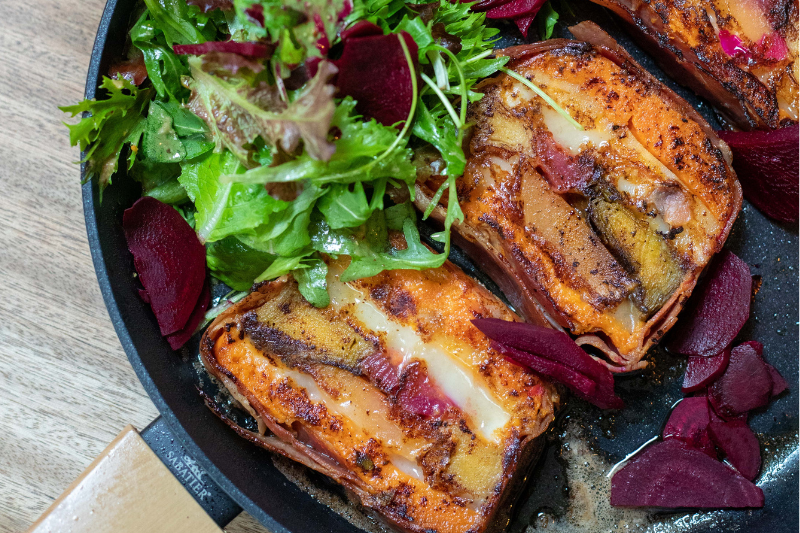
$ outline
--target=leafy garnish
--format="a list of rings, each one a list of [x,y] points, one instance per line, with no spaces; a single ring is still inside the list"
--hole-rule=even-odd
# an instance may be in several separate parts
[[[187,79],[187,85],[193,91],[189,107],[207,123],[217,144],[218,151],[224,146],[233,152],[244,163],[249,165],[248,152],[244,145],[254,142],[257,136],[290,153],[296,149],[301,138],[304,142],[305,153],[313,160],[329,160],[335,148],[327,140],[328,132],[335,107],[332,96],[334,88],[326,83],[336,71],[334,66],[326,62],[321,63],[317,73],[307,84],[294,101],[287,106],[276,97],[274,87],[261,82],[255,88],[244,78],[223,79],[204,70],[202,58],[194,57],[188,59],[192,77]]]
[[[144,114],[150,101],[150,89],[140,89],[123,78],[113,79],[104,77],[100,87],[108,96],[100,100],[85,100],[76,105],[60,107],[62,111],[69,113],[73,116],[85,112],[92,113],[74,125],[67,125],[70,131],[70,142],[72,146],[79,144],[84,156],[81,162],[87,162],[85,177],[87,181],[97,176],[101,191],[110,183],[112,175],[117,171],[120,154],[125,144],[137,145],[144,130]],[[128,169],[133,165],[136,151],[132,150],[128,160]]]

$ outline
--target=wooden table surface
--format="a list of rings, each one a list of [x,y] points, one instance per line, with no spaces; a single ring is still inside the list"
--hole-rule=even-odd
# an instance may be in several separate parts
[[[108,318],[93,271],[83,219],[77,164],[78,150],[69,146],[67,129],[60,123],[64,117],[57,107],[81,100],[92,46],[105,0],[30,0],[26,2],[1,1],[0,6],[0,237],[0,284],[4,289],[0,302],[0,533],[24,531],[129,422],[141,430],[158,414],[129,365]],[[267,531],[244,513],[225,529],[231,532],[262,532]]]

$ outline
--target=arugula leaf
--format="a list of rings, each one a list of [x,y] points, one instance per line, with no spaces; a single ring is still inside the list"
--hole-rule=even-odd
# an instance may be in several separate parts
[[[459,176],[463,174],[466,164],[466,157],[461,146],[461,140],[457,134],[456,129],[442,103],[437,103],[431,111],[424,102],[418,108],[416,120],[412,129],[414,135],[430,143],[438,150],[446,164],[444,175]]]
[[[275,255],[254,249],[246,245],[233,235],[219,241],[207,243],[207,264],[212,273],[232,288],[239,291],[248,291],[253,284],[255,279],[271,265],[275,259]]]
[[[280,145],[286,152],[293,153],[301,137],[304,142],[304,155],[314,160],[326,160],[330,158],[335,147],[327,141],[331,120],[336,109],[332,97],[334,88],[326,83],[337,70],[329,62],[322,62],[315,76],[311,79],[293,102],[279,105],[273,94],[275,89],[263,84],[253,87],[243,78],[231,78],[226,80],[204,71],[201,57],[193,57],[188,60],[192,77],[187,82],[193,93],[188,107],[205,120],[217,144],[217,152],[224,145],[244,163],[249,164],[249,152],[244,145],[253,143],[258,135],[275,146]],[[262,104],[266,101],[270,102],[272,109],[267,109]]]
[[[125,144],[137,145],[144,130],[145,112],[150,101],[151,90],[138,88],[120,76],[116,80],[104,76],[100,88],[107,93],[108,97],[101,100],[85,100],[75,105],[58,108],[74,117],[79,113],[87,112],[92,114],[85,117],[77,124],[68,126],[70,133],[70,142],[72,146],[79,144],[84,156],[81,162],[87,162],[86,181],[97,177],[101,192],[111,181],[111,177],[117,170],[119,157]],[[128,162],[128,169],[134,164],[136,150],[132,150]]]
[[[261,226],[268,224],[275,213],[285,211],[291,204],[274,198],[262,187],[220,182],[219,175],[239,172],[243,170],[238,160],[229,151],[221,154],[213,153],[198,161],[184,164],[178,180],[196,207],[196,231],[202,242],[213,242],[231,235],[246,236],[255,236]]]
[[[553,8],[550,1],[548,0],[540,9],[536,16],[536,20],[540,34],[541,40],[546,40],[551,37],[555,26],[559,18],[559,14]]]
[[[326,280],[328,269],[327,264],[318,257],[307,262],[307,268],[298,269],[293,272],[294,277],[298,283],[299,291],[308,302],[317,307],[327,307],[330,303],[330,298],[328,293]]]
[[[324,216],[331,228],[336,229],[359,226],[367,220],[373,211],[383,208],[383,200],[387,182],[386,178],[374,181],[370,200],[367,199],[367,195],[362,182],[357,182],[351,186],[347,184],[335,184],[330,187],[328,193],[319,200],[317,207]]]
[[[170,48],[176,44],[195,44],[204,43],[206,39],[190,20],[190,10],[185,0],[143,0],[155,24],[163,33]]]

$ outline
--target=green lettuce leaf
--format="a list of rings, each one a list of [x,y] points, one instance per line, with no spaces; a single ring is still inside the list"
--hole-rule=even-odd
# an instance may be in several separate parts
[[[114,79],[103,77],[100,90],[106,92],[107,98],[99,100],[85,100],[75,105],[58,108],[74,117],[80,113],[87,112],[92,114],[85,117],[77,124],[68,126],[70,133],[70,142],[72,146],[79,145],[85,156],[81,161],[87,163],[86,180],[97,178],[101,191],[111,182],[111,178],[118,168],[118,161],[123,148],[127,144],[138,145],[144,129],[145,117],[151,94],[150,89],[140,89],[121,77]],[[128,162],[129,169],[135,161],[135,150],[132,150]]]
[[[219,175],[240,172],[244,170],[235,156],[229,152],[224,152],[220,154],[213,153],[198,161],[184,164],[178,180],[196,207],[196,231],[202,242],[213,242],[231,235],[246,236],[255,236],[261,227],[269,224],[275,214],[285,211],[294,204],[275,199],[262,187],[231,183],[220,183]]]
[[[270,266],[275,259],[275,255],[254,249],[244,244],[236,237],[230,236],[218,241],[207,243],[207,264],[212,273],[232,288],[239,291],[246,291],[250,289],[256,278]]]
[[[315,258],[307,261],[307,268],[298,269],[293,272],[294,278],[297,279],[299,291],[308,302],[317,307],[327,307],[330,303],[330,298],[328,293],[326,280],[328,269],[327,264],[319,258]]]

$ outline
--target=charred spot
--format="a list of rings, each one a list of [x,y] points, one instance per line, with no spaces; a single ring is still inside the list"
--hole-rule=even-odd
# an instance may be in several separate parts
[[[685,145],[685,143],[682,138],[678,137],[677,137],[673,140],[672,147],[673,149],[678,147],[681,146]]]
[[[293,355],[304,354],[315,349],[315,346],[293,338],[280,330],[273,328],[259,321],[257,315],[254,311],[250,311],[242,317],[242,329],[251,339],[254,345],[259,351],[264,352],[273,353],[279,356],[289,356]]]
[[[287,315],[291,313],[291,306],[289,302],[284,302],[279,305],[279,309],[282,313],[287,314]]]
[[[388,311],[394,316],[405,318],[409,316],[415,316],[417,311],[415,303],[410,293],[402,290],[394,290],[388,305]]]
[[[371,298],[377,301],[384,301],[388,297],[390,290],[386,285],[382,284],[374,287],[370,290],[370,294]]]

